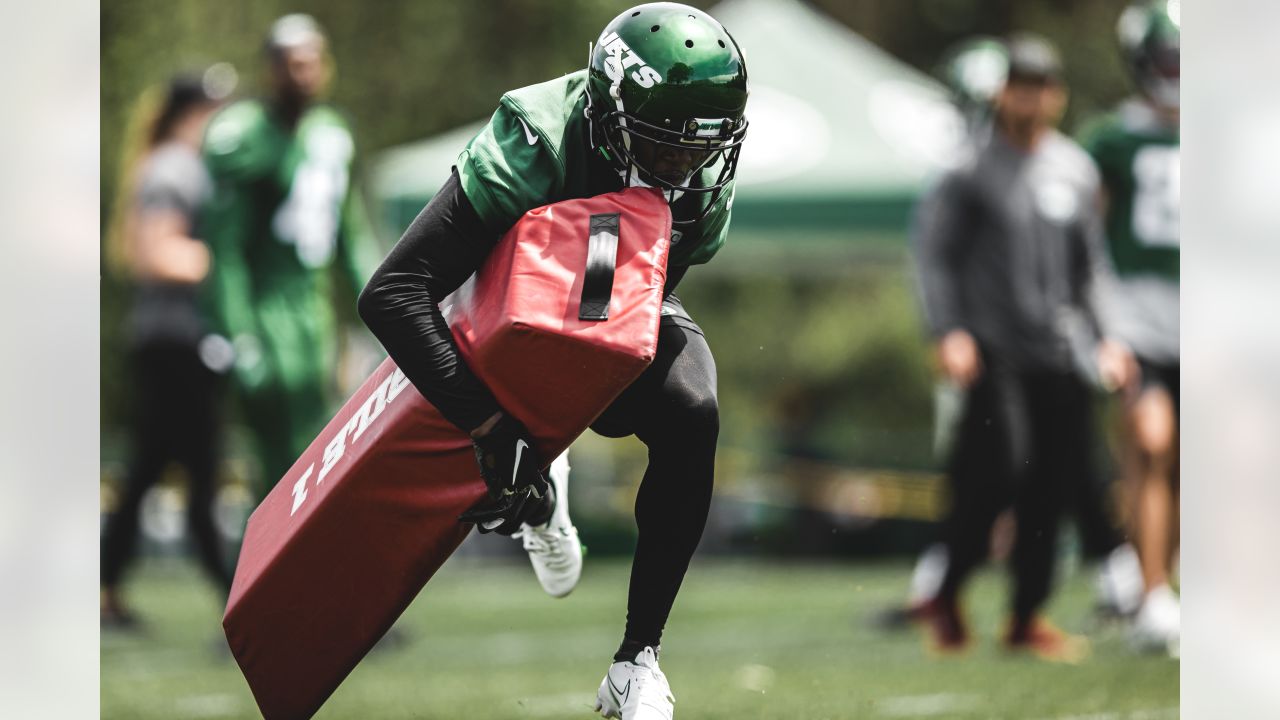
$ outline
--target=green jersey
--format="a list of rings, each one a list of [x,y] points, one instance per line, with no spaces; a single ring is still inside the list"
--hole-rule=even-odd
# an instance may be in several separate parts
[[[203,232],[214,254],[212,301],[214,319],[232,339],[250,338],[251,351],[237,364],[238,376],[250,390],[272,382],[294,387],[332,380],[336,338],[329,283],[330,267],[337,261],[357,292],[376,268],[377,252],[368,235],[358,194],[350,183],[355,145],[345,121],[334,109],[321,105],[308,109],[292,129],[284,127],[264,103],[247,99],[225,108],[211,122],[205,137],[204,158],[214,182],[214,195],[202,218]]]
[[[622,189],[622,180],[605,160],[591,153],[590,124],[584,113],[586,105],[586,70],[505,94],[488,125],[473,139],[459,157],[456,166],[463,191],[487,227],[496,232],[505,232],[528,210],[559,201],[588,197]],[[708,262],[726,242],[733,196],[732,183],[700,223],[673,231],[669,265],[684,266]],[[701,194],[689,193],[676,201],[677,210],[685,203],[708,203]],[[719,175],[718,165],[702,171],[704,183]]]
[[[317,435],[329,415],[335,394],[338,339],[329,279],[336,264],[358,292],[379,262],[351,177],[355,154],[352,136],[342,117],[329,106],[312,106],[289,128],[262,102],[246,100],[228,106],[212,119],[205,136],[204,158],[214,183],[213,195],[201,218],[202,231],[213,253],[210,293],[213,321],[234,341],[237,351],[235,370],[245,415],[257,446],[266,484],[258,489],[264,494]]]
[[[1180,195],[1179,130],[1162,122],[1151,107],[1144,102],[1132,99],[1085,130],[1084,144],[1099,167],[1107,199],[1106,225],[1109,254],[1117,276],[1108,309],[1112,335],[1128,344],[1139,357],[1157,363],[1178,363],[1180,338],[1179,287]]]
[[[1159,122],[1152,110],[1137,101],[1131,101],[1086,129],[1083,143],[1099,167],[1108,200],[1106,227],[1111,258],[1118,276],[1154,275],[1177,282],[1179,276],[1180,200],[1179,129]]]

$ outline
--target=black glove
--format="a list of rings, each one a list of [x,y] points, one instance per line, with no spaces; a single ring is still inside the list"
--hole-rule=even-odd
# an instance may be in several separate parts
[[[487,435],[473,440],[478,465],[489,494],[458,517],[460,522],[475,523],[481,533],[496,532],[503,535],[511,535],[519,529],[522,523],[539,524],[549,515],[553,501],[551,487],[540,470],[541,466],[526,427],[505,413]]]

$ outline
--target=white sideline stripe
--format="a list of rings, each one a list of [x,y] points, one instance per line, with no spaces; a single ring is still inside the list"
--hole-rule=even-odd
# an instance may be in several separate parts
[[[529,717],[564,717],[569,714],[580,711],[592,711],[594,707],[594,696],[586,692],[568,692],[548,695],[534,696],[522,698],[516,701],[518,706],[522,709],[522,716]]]
[[[176,704],[179,717],[192,718],[210,718],[223,717],[236,714],[241,708],[239,699],[233,694],[220,693],[216,694],[197,695],[179,698]]]
[[[126,650],[112,650],[109,656],[109,661],[114,667],[114,672],[129,676],[155,677],[188,672],[200,662],[199,652],[189,648],[172,648],[160,650],[149,650],[145,648],[134,648]]]
[[[881,699],[875,703],[880,714],[895,717],[945,716],[957,711],[969,709],[978,705],[983,696],[975,694],[939,693],[922,695],[895,696]]]
[[[1061,715],[1043,718],[1037,720],[1175,720],[1180,717],[1180,709],[1176,706],[1166,708],[1152,708],[1140,709],[1127,712],[1107,712],[1084,714]]]

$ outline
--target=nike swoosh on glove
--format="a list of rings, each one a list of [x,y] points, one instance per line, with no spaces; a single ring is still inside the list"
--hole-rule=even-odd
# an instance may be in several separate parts
[[[502,535],[510,535],[519,530],[522,523],[545,518],[553,502],[550,486],[540,470],[541,465],[527,428],[506,413],[485,436],[473,440],[478,466],[487,488],[487,496],[459,516],[459,521],[475,523],[481,533],[496,532]]]

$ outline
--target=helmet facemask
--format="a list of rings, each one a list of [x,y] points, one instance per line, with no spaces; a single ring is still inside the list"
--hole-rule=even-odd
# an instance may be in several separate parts
[[[735,176],[740,152],[747,128],[747,119],[689,119],[680,132],[648,123],[627,112],[612,110],[596,115],[593,108],[591,114],[594,131],[599,133],[599,145],[627,186],[641,184],[662,190],[670,203],[687,193],[712,195],[709,201],[696,218],[673,220],[676,225],[692,224],[704,218],[719,199],[721,192]],[[714,182],[702,184],[697,181],[703,171],[718,164],[719,171]]]

